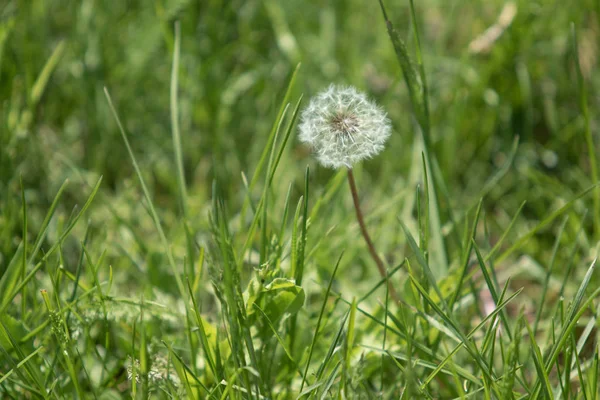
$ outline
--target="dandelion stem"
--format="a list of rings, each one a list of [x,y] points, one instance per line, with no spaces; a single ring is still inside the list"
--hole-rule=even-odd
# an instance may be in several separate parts
[[[352,168],[348,168],[348,178],[357,218],[361,231],[367,245],[370,254],[377,266],[380,275],[387,281],[389,292],[395,302],[399,301],[397,294],[388,278],[387,271],[383,262],[378,255],[374,245],[368,233],[364,220],[363,214],[361,210],[355,181]]]

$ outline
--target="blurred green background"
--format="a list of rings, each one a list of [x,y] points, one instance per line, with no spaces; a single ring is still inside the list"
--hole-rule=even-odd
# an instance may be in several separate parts
[[[39,289],[59,290],[52,278],[60,268],[75,274],[83,242],[95,261],[106,251],[104,262],[98,268],[101,279],[108,280],[110,264],[114,275],[111,295],[154,300],[166,306],[164,314],[153,316],[167,324],[148,328],[155,337],[183,343],[185,300],[181,299],[129,156],[103,92],[106,86],[120,115],[181,272],[186,252],[186,231],[202,249],[215,243],[208,225],[214,186],[225,203],[235,249],[250,240],[243,285],[257,267],[258,236],[247,238],[252,212],[241,212],[245,198],[257,202],[263,189],[262,174],[249,194],[245,183],[252,179],[294,69],[301,63],[290,100],[293,106],[303,94],[303,102],[330,83],[351,84],[365,92],[388,112],[394,131],[384,152],[356,168],[358,187],[370,230],[378,249],[391,267],[413,257],[397,218],[418,232],[417,187],[423,186],[422,147],[413,116],[408,92],[377,1],[271,0],[136,1],[0,0],[0,277],[24,238],[21,187],[27,202],[28,242],[32,243],[60,186],[69,181],[42,243],[42,252],[57,242],[69,219],[81,208],[99,177],[104,177],[97,197],[74,231],[28,285],[20,320],[28,330],[48,321],[44,307],[25,308],[39,299]],[[506,231],[502,251],[516,244],[494,267],[502,284],[512,276],[511,292],[525,286],[517,304],[507,308],[513,318],[521,305],[530,322],[537,311],[546,275],[550,283],[547,302],[574,293],[592,259],[600,233],[594,224],[593,193],[588,193],[526,240],[518,241],[541,222],[594,184],[583,107],[587,104],[595,154],[599,122],[600,0],[481,0],[415,0],[430,100],[432,150],[444,181],[440,191],[441,233],[450,269],[439,285],[447,292],[453,289],[476,205],[483,196],[483,215],[475,237],[486,254]],[[323,288],[341,251],[346,251],[333,289],[349,298],[367,293],[379,280],[358,230],[344,174],[319,167],[293,133],[275,176],[269,199],[268,233],[285,245],[283,268],[288,273],[290,224],[299,197],[304,194],[305,169],[310,166],[310,215],[304,285],[308,299],[298,318],[298,326],[311,326],[299,334],[297,360],[302,360],[317,318]],[[189,213],[184,217],[179,203],[176,167],[171,130],[170,85],[176,20],[180,23],[179,113]],[[115,373],[97,388],[117,386],[126,379],[121,369],[131,350],[130,330],[140,311],[134,308],[126,323],[111,331],[117,338],[109,356],[101,361]],[[388,15],[413,56],[416,48],[408,1],[386,0]],[[205,270],[220,267],[209,255],[199,291],[203,315],[218,326],[217,303]],[[479,304],[465,304],[459,317],[468,329],[483,313]],[[104,340],[91,319],[88,337],[79,341],[92,346]],[[368,344],[374,326],[362,323],[359,334]],[[378,376],[378,354],[363,376]],[[288,220],[282,221],[285,196],[291,186]],[[82,305],[82,314],[99,310],[98,301]],[[568,215],[563,233],[553,250],[562,217]],[[576,60],[580,66],[587,102],[579,86]],[[322,342],[315,358],[324,357],[329,342]],[[101,365],[88,348],[87,365]],[[546,307],[542,320],[549,333],[550,315]],[[410,282],[404,270],[398,273],[397,283]],[[393,382],[397,373],[390,361],[388,381]],[[323,337],[335,335],[337,327],[328,325]],[[96,283],[85,273],[82,282],[91,287]],[[571,36],[572,26],[579,39],[575,50]],[[551,280],[548,265],[557,266]],[[472,279],[483,287],[481,276]],[[9,315],[17,315],[16,302]]]
[[[197,230],[206,223],[205,212],[214,178],[234,210],[244,197],[241,172],[251,176],[263,148],[292,70],[302,62],[294,95],[309,96],[332,82],[351,84],[365,91],[385,108],[393,122],[394,134],[382,156],[365,163],[367,199],[391,197],[400,190],[415,190],[409,172],[414,160],[414,129],[408,95],[376,1],[327,2],[323,1],[121,1],[4,1],[0,7],[0,271],[5,268],[20,239],[20,176],[30,205],[32,233],[62,182],[69,177],[68,199],[59,205],[67,216],[75,204],[81,204],[91,182],[103,175],[102,200],[117,216],[134,224],[147,222],[131,164],[102,92],[107,86],[123,119],[134,150],[168,227],[177,227],[176,177],[170,129],[169,90],[175,20],[181,21],[180,112],[185,171]],[[485,205],[502,223],[527,199],[523,217],[534,220],[544,217],[549,206],[591,185],[573,53],[569,45],[570,22],[574,22],[579,38],[580,61],[587,88],[593,130],[597,126],[599,26],[598,2],[581,0],[567,4],[557,1],[425,1],[416,2],[427,75],[429,80],[433,141],[451,204],[459,213],[477,201],[483,186],[505,161],[516,135],[521,140],[515,164],[518,173],[509,173],[488,194]],[[316,166],[294,139],[282,163],[283,177],[296,182],[295,193],[301,192],[305,164]],[[407,1],[388,1],[387,7],[394,25],[414,49]],[[472,47],[509,7],[508,17],[499,37],[473,52]],[[106,237],[114,233],[113,218],[92,218],[93,226]],[[333,172],[313,167],[315,185],[326,182]],[[101,215],[108,209],[95,203],[94,211]]]

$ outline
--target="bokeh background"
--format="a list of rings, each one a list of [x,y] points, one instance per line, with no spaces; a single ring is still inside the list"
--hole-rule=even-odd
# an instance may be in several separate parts
[[[135,225],[150,223],[139,200],[141,195],[131,164],[102,90],[107,86],[123,119],[133,147],[167,226],[177,226],[176,178],[170,126],[169,90],[175,20],[181,22],[180,117],[186,176],[197,228],[205,224],[212,183],[217,178],[223,194],[234,210],[243,198],[241,171],[250,176],[262,151],[292,70],[301,63],[295,94],[309,96],[332,82],[355,85],[383,106],[394,123],[394,134],[384,155],[364,164],[366,201],[393,199],[398,192],[415,190],[410,176],[415,132],[408,95],[377,2],[273,1],[71,1],[58,0],[4,1],[0,7],[0,105],[2,112],[0,159],[0,272],[19,243],[21,224],[15,211],[20,208],[20,176],[27,193],[32,233],[63,181],[69,177],[68,200],[58,205],[67,216],[74,205],[82,203],[91,183],[102,174],[102,203],[110,205],[117,215]],[[570,5],[552,1],[424,1],[416,3],[429,86],[433,143],[452,203],[459,213],[476,202],[486,181],[503,165],[517,135],[520,142],[514,170],[488,192],[485,205],[503,222],[527,199],[522,218],[540,220],[551,206],[591,185],[573,51],[569,43],[571,21],[579,35],[579,58],[586,83],[593,130],[597,126],[599,26],[598,7],[594,1],[577,1]],[[318,167],[295,139],[282,161],[284,178],[295,182],[295,196],[301,191],[305,164],[312,165],[316,191],[333,173]],[[414,50],[408,2],[390,1],[387,5],[392,22]],[[115,235],[114,218],[90,219],[100,238]],[[496,40],[486,40],[486,31],[495,25],[501,33]],[[348,213],[348,209],[332,208],[334,219]],[[93,212],[106,213],[106,207],[96,204]]]
[[[120,115],[178,264],[183,270],[187,229],[199,246],[210,247],[209,213],[214,186],[228,209],[229,225],[237,245],[244,242],[249,222],[241,217],[245,198],[259,199],[263,180],[248,195],[245,183],[253,177],[293,71],[300,65],[291,97],[292,105],[303,95],[305,100],[331,83],[350,84],[365,92],[388,112],[394,131],[383,154],[357,167],[357,181],[367,221],[379,251],[392,266],[412,255],[398,222],[399,217],[416,233],[417,187],[423,183],[420,141],[407,89],[377,1],[271,0],[142,0],[112,1],[88,0],[0,0],[0,277],[5,272],[23,237],[21,186],[27,202],[29,239],[35,237],[60,186],[69,179],[41,249],[55,243],[74,212],[80,209],[100,175],[104,180],[90,210],[63,244],[57,264],[74,274],[86,230],[88,251],[96,257],[107,251],[100,275],[105,279],[112,265],[115,293],[177,303],[177,288],[130,159],[103,92],[106,86]],[[587,104],[595,154],[599,122],[600,2],[593,0],[554,1],[550,0],[415,0],[425,70],[429,84],[432,150],[444,181],[440,211],[450,271],[439,279],[450,287],[461,260],[462,244],[478,201],[483,197],[483,220],[476,236],[485,252],[510,228],[504,249],[594,184],[583,107]],[[365,293],[379,279],[358,232],[350,197],[342,175],[317,165],[293,133],[274,179],[270,212],[273,226],[280,226],[286,192],[290,186],[292,209],[304,193],[305,166],[310,166],[310,207],[317,215],[309,224],[306,275],[307,306],[319,307],[309,299],[323,290],[313,282],[327,282],[338,255],[345,250],[335,289],[342,293]],[[593,190],[574,202],[566,212],[543,227],[495,267],[502,283],[512,275],[512,289],[526,288],[511,315],[522,305],[533,316],[551,259],[557,267],[551,281],[549,299],[574,292],[593,257],[599,232],[594,229]],[[183,224],[171,130],[170,85],[176,20],[180,23],[182,40],[179,76],[179,113],[189,213]],[[388,0],[384,2],[391,20],[413,56],[416,49],[408,1]],[[31,285],[36,290],[52,287],[45,266]],[[208,319],[217,299],[208,291],[201,293]],[[252,275],[258,244],[252,244],[245,278]],[[552,251],[563,216],[567,216],[556,256]],[[583,78],[586,101],[578,84],[577,61]],[[570,273],[567,288],[560,289],[563,275]],[[577,47],[572,42],[571,32],[577,32]]]

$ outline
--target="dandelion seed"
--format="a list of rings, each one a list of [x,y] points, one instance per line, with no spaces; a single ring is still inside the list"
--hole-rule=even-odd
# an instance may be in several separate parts
[[[385,112],[363,94],[352,87],[331,85],[325,90],[314,97],[303,111],[299,128],[299,137],[302,142],[310,146],[316,154],[316,158],[323,166],[332,168],[349,167],[364,159],[370,158],[381,152],[391,132],[390,122]]]
[[[334,168],[347,167],[348,179],[358,222],[369,251],[382,278],[387,279],[386,265],[378,254],[367,230],[360,204],[352,169],[352,165],[362,160],[373,157],[382,151],[387,140],[391,133],[391,124],[384,111],[362,93],[358,92],[355,88],[332,85],[329,88],[312,98],[308,105],[303,111],[299,128],[299,137],[301,141],[309,145],[316,154],[316,158],[323,166]],[[389,291],[395,302],[399,300],[392,284],[388,281]]]

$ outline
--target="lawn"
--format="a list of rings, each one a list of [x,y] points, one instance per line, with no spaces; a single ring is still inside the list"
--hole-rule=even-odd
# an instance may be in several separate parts
[[[600,120],[600,0],[499,0],[349,0],[345,1],[279,0],[0,0],[0,399],[200,399],[600,399],[600,277],[596,265],[600,236],[599,138]]]

